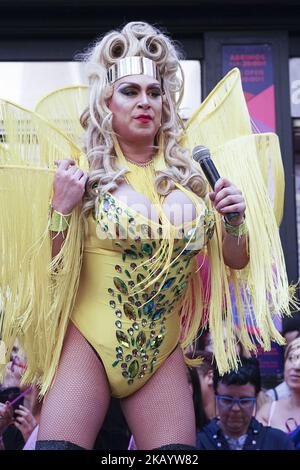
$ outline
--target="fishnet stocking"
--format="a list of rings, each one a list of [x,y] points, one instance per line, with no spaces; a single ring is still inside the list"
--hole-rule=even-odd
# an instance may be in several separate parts
[[[110,393],[104,368],[91,347],[71,321],[64,342],[64,343],[57,373],[52,386],[44,400],[42,410],[38,436],[38,440],[63,440],[68,441],[88,449],[93,448],[94,442],[104,420],[110,400]]]
[[[196,434],[195,419],[192,396],[188,383],[186,370],[181,349],[178,346],[176,349],[155,373],[149,381],[139,390],[128,398],[122,399],[121,403],[124,414],[128,424],[133,434],[136,445],[138,449],[149,449],[158,447],[168,444],[177,443],[195,446],[195,438]]]

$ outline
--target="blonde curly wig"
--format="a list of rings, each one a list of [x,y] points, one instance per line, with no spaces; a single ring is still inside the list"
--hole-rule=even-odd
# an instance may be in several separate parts
[[[90,173],[83,205],[83,214],[93,208],[97,194],[112,191],[124,180],[124,176],[127,170],[117,167],[116,158],[113,142],[112,113],[107,105],[108,98],[112,95],[113,89],[107,78],[107,72],[108,68],[122,58],[129,56],[142,56],[155,61],[159,74],[162,79],[164,96],[162,107],[162,124],[156,136],[154,144],[157,149],[162,132],[164,144],[164,155],[167,169],[156,174],[155,185],[159,194],[166,195],[175,187],[174,182],[179,183],[203,198],[206,190],[206,184],[198,168],[192,161],[187,150],[180,146],[180,140],[183,130],[183,124],[178,114],[178,110],[183,94],[184,77],[179,60],[179,54],[173,42],[159,30],[143,22],[130,22],[124,26],[122,30],[109,32],[99,41],[92,48],[85,56],[90,87],[89,107],[85,110],[81,117],[81,124],[85,129],[84,144],[89,164]]]

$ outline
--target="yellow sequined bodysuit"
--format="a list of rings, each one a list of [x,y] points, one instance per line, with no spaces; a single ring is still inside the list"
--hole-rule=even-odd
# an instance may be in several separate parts
[[[208,210],[204,201],[202,205],[202,214],[196,219],[175,228],[173,251],[169,271],[166,277],[145,289],[143,287],[149,275],[161,242],[161,225],[148,219],[107,192],[103,197],[98,199],[95,213],[88,218],[88,233],[86,237],[79,288],[72,317],[73,322],[97,352],[104,365],[113,396],[124,397],[134,392],[144,384],[177,346],[180,336],[180,321],[181,301],[193,270],[197,269],[195,256],[204,246],[213,233],[214,221],[212,213]]]
[[[82,131],[78,117],[88,104],[88,89],[81,87],[69,87],[55,91],[40,101],[34,113],[6,100],[0,100],[0,116],[3,138],[0,144],[1,229],[0,234],[0,338],[6,349],[4,362],[8,362],[15,338],[18,337],[28,357],[28,364],[22,382],[39,384],[42,396],[49,390],[58,367],[64,339],[71,318],[98,352],[105,366],[114,396],[124,396],[138,388],[162,362],[179,342],[184,350],[197,336],[199,323],[208,325],[213,339],[215,359],[221,374],[237,366],[235,326],[239,327],[239,340],[246,350],[257,351],[257,343],[265,350],[270,350],[272,340],[282,345],[282,339],[273,322],[274,317],[292,313],[290,308],[299,309],[289,285],[278,228],[283,214],[284,190],[284,175],[278,138],[275,134],[253,134],[250,118],[243,92],[239,69],[235,68],[220,81],[188,122],[181,144],[191,151],[199,143],[209,149],[220,173],[242,190],[247,205],[247,224],[249,232],[249,263],[244,269],[236,271],[225,265],[222,250],[222,220],[216,213],[214,235],[203,251],[203,271],[197,273],[196,253],[202,248],[177,237],[160,210],[157,214],[163,232],[161,238],[155,238],[157,226],[152,223],[150,237],[145,237],[146,228],[139,236],[143,226],[149,226],[149,221],[106,193],[98,202],[94,216],[89,217],[89,230],[84,240],[79,206],[73,210],[66,240],[57,256],[52,259],[49,203],[52,197],[55,161],[72,157],[83,170],[87,171],[87,160],[78,144]],[[130,186],[156,206],[162,203],[153,184],[153,176],[167,171],[163,142],[157,141],[160,155],[155,158],[153,171],[141,176],[138,168],[124,175]],[[204,202],[199,200],[196,225],[204,228],[208,233],[200,239],[204,247],[211,224],[198,218],[205,213]],[[112,162],[120,172],[132,169],[115,145],[117,160]],[[136,238],[110,236],[116,228],[122,232],[123,223]],[[84,241],[83,267],[81,271],[81,256]],[[147,275],[154,269],[153,280]],[[223,337],[225,324],[227,343]]]

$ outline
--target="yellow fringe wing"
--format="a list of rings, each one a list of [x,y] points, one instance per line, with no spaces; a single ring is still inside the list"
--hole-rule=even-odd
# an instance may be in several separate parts
[[[80,142],[81,132],[78,118],[88,99],[86,87],[69,87],[54,92],[41,100],[35,109],[51,121],[2,100],[0,118],[4,123],[5,143],[0,146],[0,182],[4,197],[0,201],[4,221],[1,230],[1,275],[2,335],[9,353],[15,336],[21,336],[28,358],[29,366],[23,380],[42,384],[42,394],[48,389],[54,376],[77,287],[81,263],[82,233],[78,210],[73,214],[70,229],[62,251],[51,264],[51,243],[48,232],[49,216],[48,206],[51,195],[55,160],[71,156],[86,170],[86,161],[76,144]],[[196,336],[200,325],[203,306],[208,307],[209,323],[213,339],[216,359],[221,372],[236,366],[238,359],[235,348],[234,325],[230,289],[234,289],[240,325],[240,340],[247,349],[255,349],[254,340],[258,340],[265,349],[269,349],[271,340],[282,343],[281,337],[273,325],[273,316],[289,312],[290,297],[283,255],[277,226],[282,219],[284,177],[278,140],[276,134],[252,134],[250,118],[244,98],[238,69],[233,69],[213,90],[188,123],[183,142],[191,149],[201,143],[209,148],[221,174],[232,180],[243,192],[247,205],[247,222],[249,230],[250,263],[244,270],[234,271],[225,266],[222,255],[222,238],[220,217],[216,215],[216,232],[206,250],[212,274],[210,303],[204,299],[196,261],[194,263],[194,272],[182,301],[184,320],[181,347],[186,348]],[[153,183],[155,172],[165,168],[163,154],[159,153],[151,167],[134,170],[126,160],[115,142],[119,165],[128,169],[126,179],[136,190],[144,193],[157,206],[164,229],[160,255],[156,268],[164,261],[165,269],[158,277],[167,274],[172,248],[172,227],[161,208],[161,198],[157,195]],[[247,328],[246,317],[253,328],[255,339]],[[228,332],[225,345],[223,341],[223,324]],[[244,304],[248,304],[249,314],[245,314]],[[155,275],[148,283],[157,281]],[[183,191],[182,185],[175,185]]]
[[[51,243],[49,231],[49,204],[52,194],[53,177],[55,169],[54,161],[72,156],[75,160],[79,160],[81,152],[67,137],[38,115],[7,101],[0,100],[0,118],[3,128],[3,143],[0,149],[0,187],[1,191],[0,206],[1,217],[0,254],[1,277],[0,281],[1,315],[1,338],[5,345],[7,362],[16,336],[18,337],[28,357],[28,365],[22,381],[41,384],[43,393],[49,388],[55,372],[78,283],[81,262],[82,232],[79,220],[80,209],[73,212],[67,237],[61,251],[57,257],[51,260]]]

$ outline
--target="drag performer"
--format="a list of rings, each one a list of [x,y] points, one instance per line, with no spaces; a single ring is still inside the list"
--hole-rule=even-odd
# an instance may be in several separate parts
[[[258,153],[265,154],[275,168],[280,167],[276,135],[253,136],[245,103],[241,99],[239,76],[236,70],[223,80],[195,114],[185,131],[178,112],[183,90],[183,80],[178,54],[172,42],[165,34],[145,23],[134,22],[104,36],[88,54],[89,104],[80,119],[85,130],[83,155],[72,132],[66,132],[66,121],[50,113],[53,96],[49,96],[42,116],[42,106],[34,114],[4,101],[1,108],[6,140],[0,147],[2,180],[7,203],[2,238],[4,274],[1,286],[2,318],[2,336],[8,351],[13,337],[18,336],[28,354],[28,367],[22,380],[39,384],[45,394],[36,449],[91,449],[105,416],[111,395],[120,398],[123,411],[138,448],[147,449],[178,445],[182,448],[194,446],[196,437],[193,407],[186,376],[184,351],[196,336],[201,325],[210,324],[218,367],[224,371],[237,364],[233,335],[232,291],[238,306],[248,306],[247,316],[239,307],[240,338],[245,347],[253,350],[252,334],[268,349],[271,339],[282,341],[272,322],[272,315],[288,311],[290,297],[276,220],[281,216],[280,195],[270,202],[266,182],[268,176],[258,164]],[[200,168],[191,158],[190,148],[199,143],[209,146],[223,176],[210,193]],[[199,258],[210,265],[206,282],[201,281]],[[225,324],[227,331],[226,356],[221,333]],[[68,89],[62,102],[60,112],[68,108]],[[236,211],[239,215],[229,223],[225,215]],[[247,328],[249,321],[252,328],[250,336]]]

